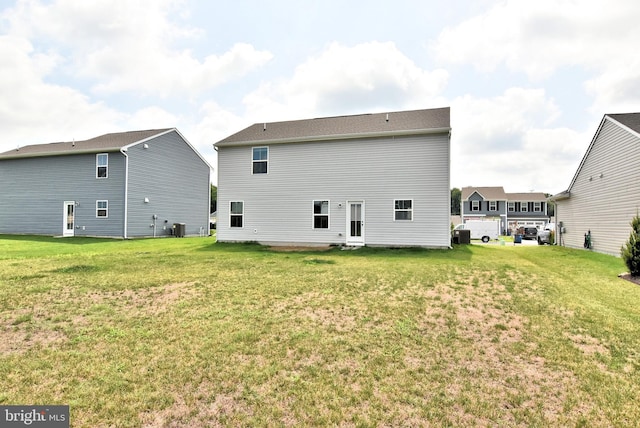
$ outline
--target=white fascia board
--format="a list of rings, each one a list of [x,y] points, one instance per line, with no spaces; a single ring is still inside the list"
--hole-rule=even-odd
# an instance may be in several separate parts
[[[399,131],[345,134],[325,135],[286,138],[282,139],[270,139],[230,142],[225,143],[221,146],[218,146],[216,142],[213,146],[217,147],[229,147],[234,146],[257,145],[296,143],[342,140],[387,137],[410,136],[435,134],[450,133],[451,127],[445,128],[434,128],[428,129],[406,130]]]

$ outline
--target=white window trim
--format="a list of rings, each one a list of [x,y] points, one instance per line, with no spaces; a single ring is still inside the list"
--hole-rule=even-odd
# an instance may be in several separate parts
[[[108,218],[109,214],[108,213],[109,212],[108,207],[108,200],[96,200],[96,218]],[[100,202],[102,202],[106,203],[106,207],[104,208],[99,208],[99,206],[98,206]],[[102,210],[106,211],[106,215],[105,216],[101,216],[97,213]]]
[[[520,202],[520,212],[528,212],[528,202]]]
[[[481,211],[480,208],[480,201],[476,200],[472,200],[471,203],[471,212],[477,212]]]
[[[331,226],[331,222],[330,213],[331,204],[330,200],[326,199],[314,199],[312,202],[312,229],[315,230],[330,230]],[[327,214],[316,214],[315,211],[315,203],[317,202],[327,202]],[[315,225],[315,220],[316,216],[324,216],[326,215],[327,217],[327,228],[316,228]]]
[[[498,211],[498,202],[496,201],[489,201],[489,211]]]
[[[270,150],[269,146],[255,146],[251,148],[251,174],[254,175],[268,175],[270,170],[270,164],[269,160],[270,156]],[[267,150],[267,158],[264,160],[254,160],[253,157],[254,149],[260,149],[262,148],[266,148]],[[254,164],[257,162],[266,162],[267,168],[267,169],[266,173],[254,173]]]
[[[507,211],[510,212],[516,212],[516,202],[514,201],[508,201],[507,204]]]
[[[414,200],[409,198],[399,198],[393,200],[393,218],[394,222],[413,222],[414,218]],[[397,200],[398,201],[410,201],[411,203],[411,208],[409,209],[397,209],[395,208]],[[410,220],[404,219],[396,219],[396,213],[400,211],[402,212],[407,211],[411,213],[411,218]]]
[[[533,208],[533,212],[541,213],[542,211],[542,202],[534,202]]]
[[[245,209],[244,211],[245,204],[243,200],[230,200],[229,203],[229,228],[232,229],[243,229],[245,226],[244,215]],[[242,214],[236,214],[232,213],[231,207],[232,203],[242,203]],[[233,216],[241,216],[242,218],[242,227],[232,226],[231,217]]]
[[[107,153],[99,153],[97,154],[96,155],[96,179],[104,179],[108,178],[109,172],[109,166],[108,168],[109,160],[109,154]],[[98,172],[100,167],[105,167],[106,169],[106,176],[104,177],[99,177],[99,173]],[[100,156],[106,156],[106,165],[99,165],[98,160]]]

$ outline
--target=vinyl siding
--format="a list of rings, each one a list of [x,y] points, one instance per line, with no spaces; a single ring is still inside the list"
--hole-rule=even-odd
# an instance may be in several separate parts
[[[210,168],[182,138],[177,132],[173,131],[145,142],[148,148],[142,143],[129,147],[127,153],[129,158],[128,225],[127,237],[154,236],[153,215],[157,215],[155,232],[157,236],[169,236],[174,223],[185,223],[186,235],[197,235],[203,232],[209,235]],[[149,202],[145,204],[145,197]]]
[[[63,227],[64,201],[75,201],[78,205],[75,211],[75,236],[122,236],[123,220],[124,158],[119,152],[109,153],[108,179],[96,179],[96,155],[92,154],[1,160],[0,165],[0,180],[3,184],[0,188],[0,234],[19,234],[62,235]],[[96,218],[96,200],[109,200],[109,218]]]
[[[219,171],[217,236],[219,241],[248,241],[309,244],[341,244],[345,242],[347,229],[347,201],[363,201],[365,205],[365,244],[390,246],[401,245],[436,247],[448,247],[450,243],[449,137],[443,134],[418,137],[386,138],[282,144],[269,144],[269,173],[261,175],[251,175],[251,147],[219,147]],[[329,200],[330,229],[313,229],[312,200]],[[394,199],[413,199],[413,221],[394,221]],[[229,201],[244,201],[244,228],[229,228]]]
[[[563,237],[563,244],[570,247],[583,248],[584,234],[591,230],[593,250],[619,256],[621,247],[627,240],[631,231],[630,221],[640,209],[640,194],[637,189],[640,178],[640,139],[606,118],[581,167],[570,190],[571,195],[570,199],[558,201],[556,207],[556,221],[562,221],[566,231]]]

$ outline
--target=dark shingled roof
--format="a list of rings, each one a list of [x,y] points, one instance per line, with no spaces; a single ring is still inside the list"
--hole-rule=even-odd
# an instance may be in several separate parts
[[[376,136],[426,133],[439,131],[444,132],[450,130],[450,107],[442,108],[382,113],[342,116],[279,122],[257,123],[216,143],[215,146],[225,146],[271,142],[317,141],[326,139],[347,138],[359,138],[369,136]]]
[[[467,187],[463,187],[461,190],[461,199],[466,200],[475,192],[479,193],[485,200],[507,200],[507,197],[503,187],[474,187],[471,186]]]
[[[540,192],[518,193],[506,193],[502,187],[473,187],[463,187],[461,190],[461,200],[467,200],[475,192],[479,193],[485,200],[496,200],[519,201],[546,201],[547,198],[544,193]]]
[[[542,202],[548,200],[545,194],[541,192],[530,192],[528,193],[507,193],[507,197],[508,201],[538,201]]]
[[[27,157],[37,157],[63,155],[78,153],[89,153],[119,150],[124,147],[160,134],[166,133],[174,128],[134,131],[107,134],[83,141],[51,143],[25,146],[18,149],[14,149],[0,154],[0,159]]]
[[[606,114],[608,116],[636,132],[640,133],[640,113],[628,113],[624,114]]]

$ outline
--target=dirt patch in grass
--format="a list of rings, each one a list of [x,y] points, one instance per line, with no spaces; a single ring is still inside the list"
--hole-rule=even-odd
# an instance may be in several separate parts
[[[466,343],[466,347],[449,350],[452,354],[445,370],[447,376],[453,379],[466,379],[465,382],[452,383],[446,389],[446,396],[456,402],[465,402],[465,397],[478,396],[492,397],[492,401],[501,402],[504,413],[502,421],[516,426],[523,414],[540,411],[549,423],[561,423],[566,418],[578,418],[581,411],[598,412],[594,407],[567,409],[566,403],[578,384],[578,379],[570,371],[549,367],[544,357],[536,354],[536,343],[528,342],[524,333],[527,329],[528,321],[510,309],[511,298],[502,280],[488,272],[475,278],[444,283],[425,293],[433,303],[420,321],[421,326],[429,326],[440,334],[455,335],[458,343]],[[462,425],[482,423],[473,407],[484,403],[468,406],[457,406],[457,410],[449,415],[449,422],[455,425]],[[603,345],[587,338],[573,337],[572,342],[580,344],[579,349],[588,354],[608,352]],[[413,367],[426,364],[419,356],[406,360]],[[523,353],[510,351],[515,348],[527,350]]]
[[[172,305],[185,298],[194,296],[196,294],[192,283],[174,283],[158,287],[139,289],[104,292],[93,292],[88,296],[94,304],[106,304],[116,307],[121,307],[128,311],[134,310],[141,315],[156,315],[167,311]]]
[[[0,336],[0,354],[5,355],[18,354],[22,354],[34,347],[51,348],[56,348],[68,339],[62,332],[51,330],[41,330],[29,331],[24,328],[3,326]]]
[[[637,285],[640,285],[640,276],[633,276],[629,273],[623,273],[617,276],[622,279],[633,283]]]
[[[574,346],[587,355],[592,355],[599,354],[605,356],[610,356],[610,351],[602,342],[595,338],[588,335],[582,334],[567,334],[566,337],[570,340]]]
[[[64,299],[66,306],[61,306],[45,298],[32,307],[13,311],[8,318],[0,319],[0,354],[22,354],[35,347],[53,348],[58,347],[69,339],[64,332],[67,327],[89,325],[87,301],[94,305],[103,305],[137,316],[151,316],[161,314],[183,299],[197,294],[191,283],[175,283],[159,287],[141,289],[103,292],[92,292],[88,295],[82,296],[74,295],[72,290],[66,290]]]
[[[270,251],[279,252],[298,252],[319,251],[329,251],[335,247],[329,246],[281,246],[270,246],[269,249]]]

